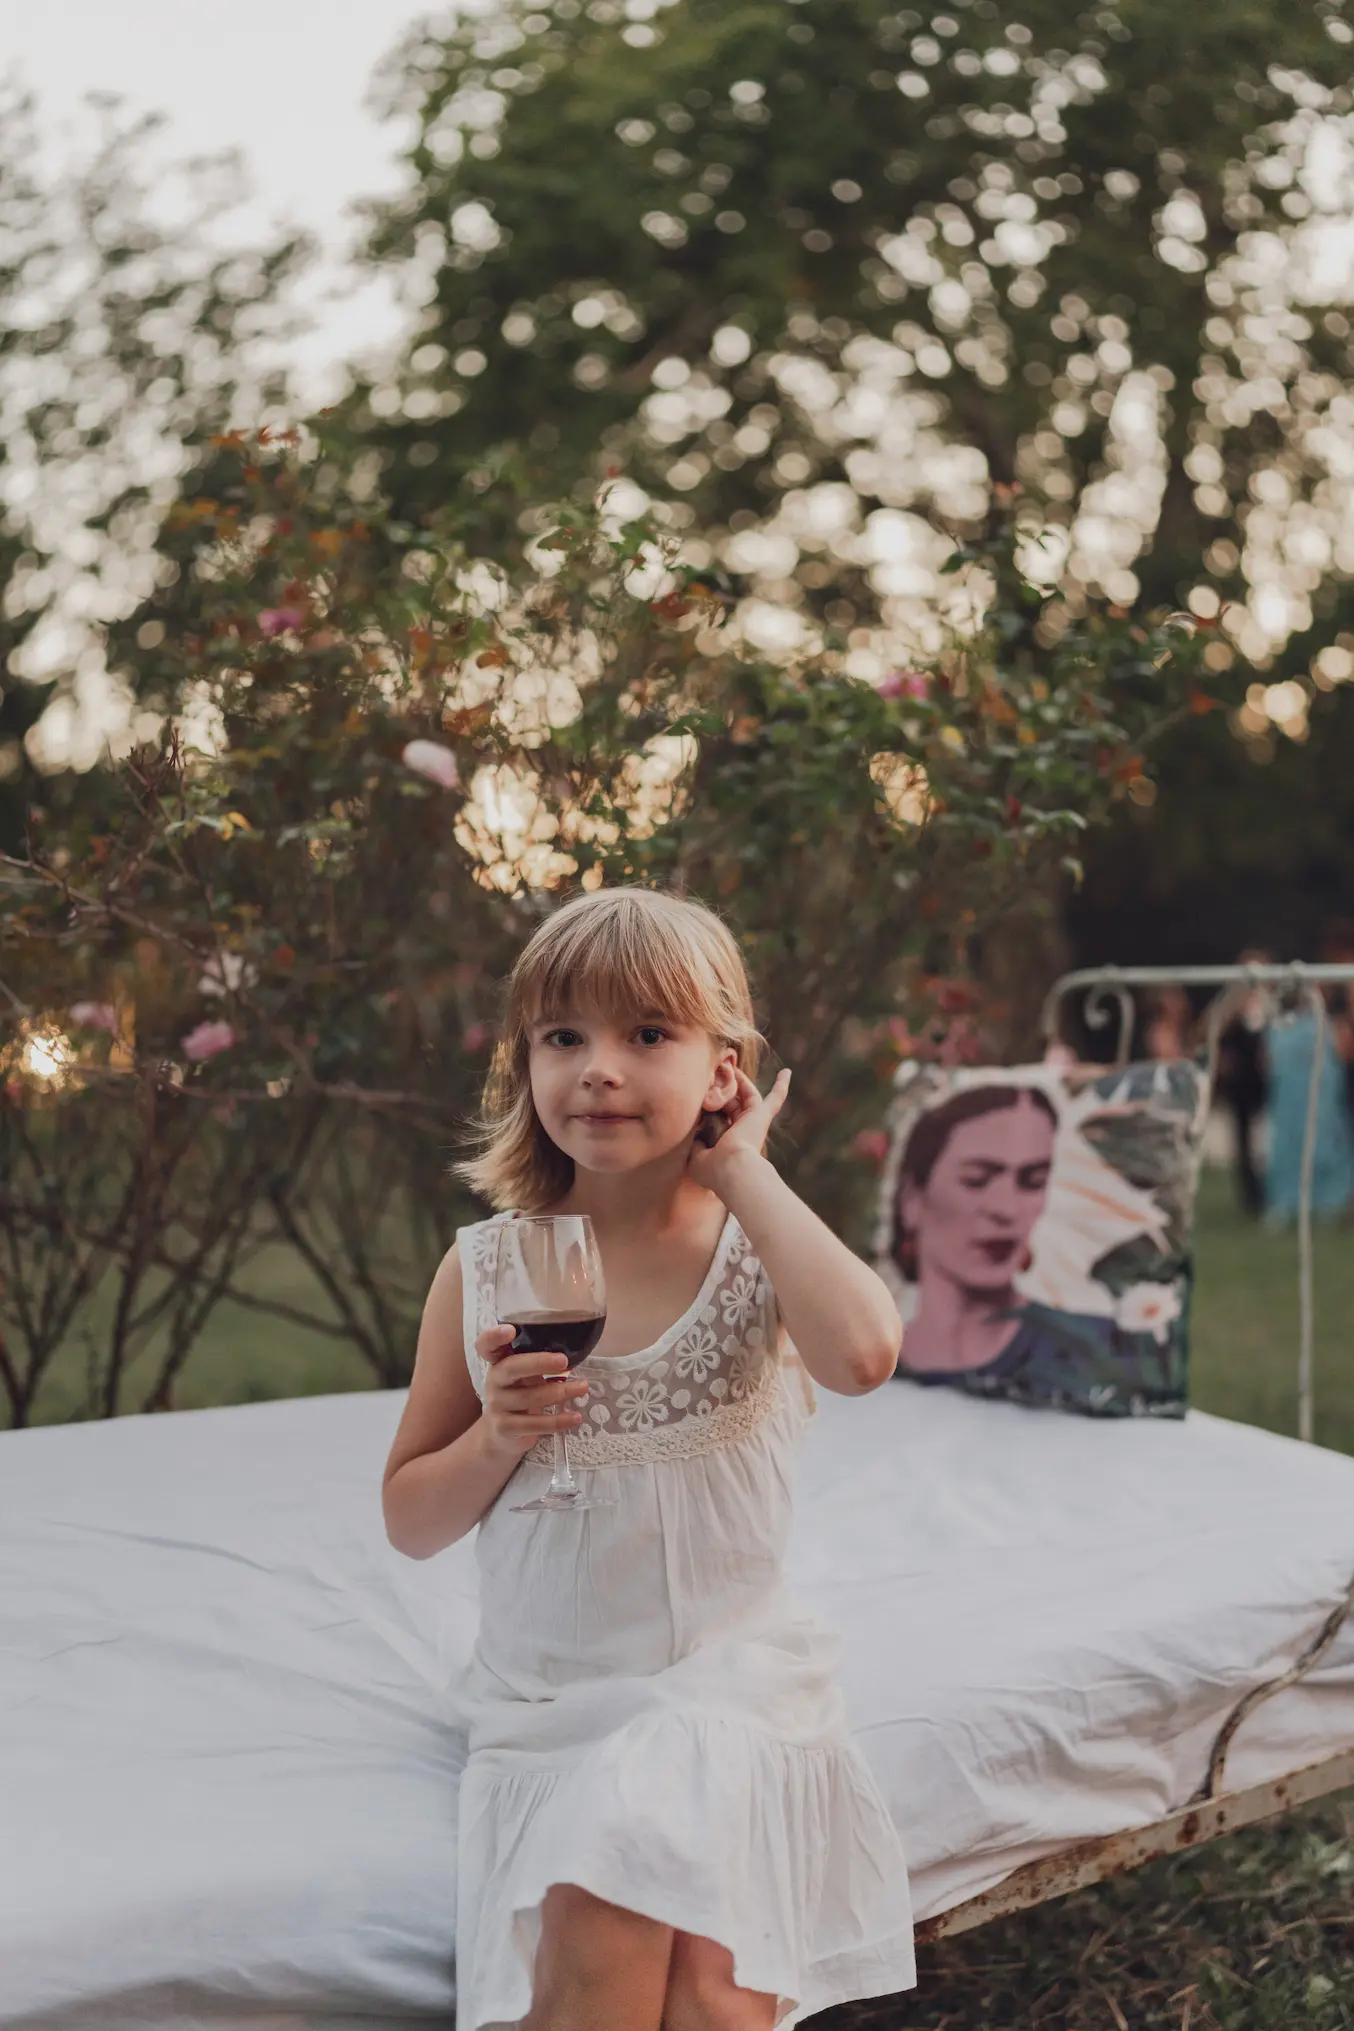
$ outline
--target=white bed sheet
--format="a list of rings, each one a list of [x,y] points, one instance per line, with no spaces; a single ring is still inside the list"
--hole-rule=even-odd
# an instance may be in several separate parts
[[[0,2024],[32,2031],[385,2030],[452,2022],[458,1670],[474,1634],[470,1547],[417,1566],[388,1550],[379,1516],[379,1473],[403,1399],[374,1393],[0,1436]],[[919,1917],[947,1908],[1066,1841],[1143,1823],[1181,1803],[1200,1779],[1215,1730],[1238,1696],[1301,1651],[1354,1571],[1354,1461],[1193,1413],[1183,1424],[1100,1424],[893,1384],[865,1404],[824,1397],[804,1462],[792,1569],[801,1593],[844,1632],[843,1674],[853,1722],[904,1835]],[[1354,1629],[1347,1629],[1312,1679],[1258,1708],[1236,1738],[1227,1783],[1250,1784],[1354,1743]]]

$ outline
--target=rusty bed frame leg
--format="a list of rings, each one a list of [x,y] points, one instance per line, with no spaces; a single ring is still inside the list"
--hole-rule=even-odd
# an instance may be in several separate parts
[[[1262,1702],[1301,1681],[1326,1656],[1354,1607],[1354,1576],[1308,1645],[1286,1671],[1251,1689],[1235,1704],[1217,1733],[1202,1783],[1184,1807],[1146,1826],[1077,1843],[1016,1870],[989,1890],[917,1926],[918,1941],[933,1940],[967,1930],[1131,1870],[1147,1860],[1188,1849],[1354,1784],[1354,1746],[1323,1760],[1255,1786],[1229,1793],[1219,1791],[1227,1754],[1242,1723]]]
[[[1310,1644],[1285,1672],[1249,1691],[1236,1705],[1221,1727],[1215,1740],[1204,1779],[1189,1804],[1203,1803],[1218,1797],[1226,1755],[1241,1724],[1254,1709],[1271,1697],[1297,1683],[1315,1667],[1332,1647],[1339,1632],[1354,1607],[1354,1579],[1353,1575],[1342,1596],[1325,1619]]]
[[[1146,1826],[1075,1844],[1020,1868],[991,1889],[917,1925],[915,1937],[922,1943],[958,1934],[1125,1873],[1150,1860],[1189,1849],[1354,1785],[1354,1750],[1353,1746],[1335,1755],[1264,1783],[1183,1808]]]
[[[1251,1787],[1230,1793],[1219,1791],[1227,1753],[1243,1721],[1262,1703],[1306,1677],[1329,1651],[1354,1607],[1354,1578],[1304,1650],[1287,1670],[1248,1691],[1233,1707],[1217,1733],[1202,1783],[1184,1807],[1143,1826],[1077,1843],[1015,1870],[992,1888],[918,1925],[915,1936],[920,1943],[959,1933],[1132,1870],[1148,1860],[1187,1850],[1354,1784],[1354,1745],[1325,1759]]]

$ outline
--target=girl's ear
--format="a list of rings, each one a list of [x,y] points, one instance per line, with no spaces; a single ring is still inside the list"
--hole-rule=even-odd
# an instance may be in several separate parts
[[[703,1107],[707,1110],[722,1110],[730,1104],[737,1094],[737,1054],[731,1046],[720,1053],[712,1072],[710,1082],[703,1101]]]

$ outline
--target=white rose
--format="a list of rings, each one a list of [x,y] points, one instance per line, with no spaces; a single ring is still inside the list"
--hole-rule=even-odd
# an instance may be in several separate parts
[[[258,982],[257,970],[241,954],[227,951],[206,961],[204,970],[197,984],[199,993],[205,996],[220,996],[228,992],[251,989]]]
[[[458,788],[459,779],[455,754],[443,744],[424,739],[408,742],[403,749],[401,758],[405,767],[446,790]]]

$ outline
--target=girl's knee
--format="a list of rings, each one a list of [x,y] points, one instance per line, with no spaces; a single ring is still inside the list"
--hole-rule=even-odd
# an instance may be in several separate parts
[[[534,1970],[532,2008],[526,2021],[527,2031],[593,2031],[600,2024],[613,2024],[627,2031],[657,2031],[672,1939],[671,1928],[595,1897],[571,1884],[552,1885],[543,1903],[541,1933]]]
[[[775,2020],[776,1997],[736,1986],[732,1953],[712,1940],[679,1933],[674,1941],[663,2020],[662,2031],[772,2031]]]
[[[542,1907],[542,1936],[549,1936],[558,1944],[569,1942],[602,1950],[624,1940],[640,1950],[660,1942],[666,1947],[671,1941],[671,1929],[641,1914],[606,1901],[573,1884],[558,1883],[548,1888]]]
[[[547,1889],[541,1908],[542,1937],[583,1940],[629,1920],[641,1924],[648,1922],[605,1902],[574,1884],[557,1882]]]

